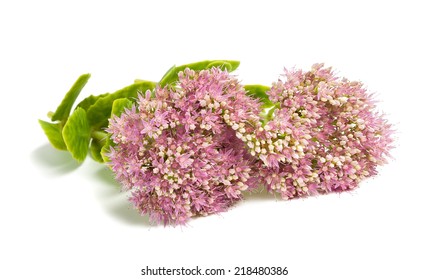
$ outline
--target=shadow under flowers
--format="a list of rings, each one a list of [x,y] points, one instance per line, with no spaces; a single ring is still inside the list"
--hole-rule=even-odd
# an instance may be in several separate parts
[[[70,153],[66,151],[60,151],[54,148],[48,143],[39,147],[34,150],[31,155],[32,161],[38,166],[42,167],[45,171],[49,172],[53,176],[60,176],[71,172],[77,169],[80,165],[77,161],[73,159]]]
[[[156,227],[156,225],[151,224],[147,215],[143,216],[139,214],[129,201],[130,192],[121,191],[120,185],[114,178],[114,176],[110,169],[104,166],[104,167],[98,169],[95,173],[95,178],[98,182],[102,182],[96,193],[97,196],[101,201],[106,210],[114,217],[121,221],[126,223],[130,225],[135,225],[149,227]]]
[[[268,193],[266,189],[264,188],[260,188],[252,191],[248,191],[244,192],[243,197],[244,200],[247,201],[270,201],[277,200],[277,197],[276,199],[275,195]]]
[[[136,211],[128,200],[130,194],[126,192],[122,192],[119,184],[114,178],[114,176],[110,169],[87,158],[85,162],[85,170],[90,170],[89,174],[90,180],[93,180],[95,187],[95,194],[107,212],[117,219],[131,225],[147,226],[153,227],[147,215],[142,216]],[[48,142],[32,151],[30,157],[35,166],[39,168],[50,176],[55,177],[65,175],[77,170],[82,165],[72,158],[70,152],[54,149]]]
[[[140,215],[129,201],[130,192],[121,191],[120,184],[115,180],[114,175],[110,169],[104,165],[99,164],[92,161],[88,158],[92,162],[85,162],[91,171],[89,173],[90,180],[94,180],[96,188],[94,193],[101,203],[103,208],[112,216],[118,220],[127,224],[131,225],[147,227],[162,227],[162,225],[157,225],[150,222],[148,215]],[[37,148],[32,152],[31,157],[32,161],[39,167],[40,167],[51,176],[60,176],[65,175],[77,169],[82,165],[73,159],[69,152],[57,150],[48,143]],[[263,189],[259,189],[251,192],[245,192],[241,203],[252,202],[260,202],[277,200],[277,198]],[[197,217],[191,220],[197,220]]]

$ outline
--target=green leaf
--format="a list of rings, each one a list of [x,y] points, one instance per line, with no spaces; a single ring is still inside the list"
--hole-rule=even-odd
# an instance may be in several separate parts
[[[262,85],[245,85],[244,87],[247,92],[247,95],[253,98],[259,99],[263,104],[271,104],[272,106],[272,102],[270,101],[268,96],[266,92],[270,89],[270,87]]]
[[[106,94],[95,95],[91,95],[80,102],[77,106],[78,107],[80,107],[88,111],[89,107],[96,103],[98,100],[99,99],[105,97],[112,93],[104,93]],[[148,83],[155,85],[156,83],[151,81],[136,79],[134,82],[135,84]]]
[[[102,157],[104,162],[109,162],[110,160],[110,159],[107,155],[110,151],[110,147],[114,144],[110,137],[108,137],[105,142],[102,148],[100,153]]]
[[[51,120],[54,121],[62,121],[64,122],[69,116],[74,103],[83,88],[86,84],[90,77],[90,74],[85,74],[80,76],[71,88],[66,94],[61,103],[56,110],[52,116]]]
[[[90,128],[85,110],[81,108],[77,108],[68,119],[63,129],[62,135],[67,148],[75,159],[80,162],[81,162],[86,158],[88,151],[89,144],[91,136]]]
[[[67,150],[67,149],[66,145],[62,136],[62,128],[60,123],[52,123],[46,122],[42,120],[39,120],[39,124],[40,124],[52,146],[60,150]]]
[[[264,126],[267,122],[272,120],[273,118],[274,120],[276,109],[277,111],[280,107],[280,103],[278,102],[276,103],[271,103],[271,105],[267,104],[262,106],[261,108],[262,110],[260,114],[260,116],[262,119],[262,123]]]
[[[244,87],[247,92],[247,95],[253,98],[260,99],[258,100],[262,103],[260,116],[262,124],[264,125],[275,117],[275,111],[280,108],[280,104],[278,102],[274,103],[270,100],[268,95],[267,92],[270,88],[270,87],[262,85],[245,85]]]
[[[177,69],[179,68],[174,65],[163,75],[163,76],[158,84],[162,87],[175,81],[177,81],[178,78],[177,75],[179,72]]]
[[[92,128],[98,130],[102,128],[107,127],[109,119],[111,115],[113,103],[116,99],[123,98],[137,98],[138,93],[144,93],[145,91],[155,89],[156,83],[147,81],[142,82],[133,84],[115,92],[111,94],[107,94],[97,99],[95,103],[88,108],[87,113],[89,123]]]
[[[91,106],[100,98],[107,96],[110,93],[104,93],[106,94],[95,95],[91,95],[80,102],[77,106],[78,107],[80,107],[87,111],[89,108]]]
[[[102,146],[100,142],[95,139],[92,139],[90,147],[90,153],[91,155],[94,160],[100,163],[104,163],[103,156],[102,158],[101,151],[103,146]]]
[[[91,133],[92,140],[91,141],[90,149],[90,153],[93,159],[98,162],[103,163],[105,163],[101,154],[102,148],[110,136],[107,132],[98,130],[93,130]]]
[[[121,99],[116,99],[113,103],[112,107],[111,116],[112,117],[115,115],[119,117],[126,108],[131,108],[131,107],[133,104],[133,102],[127,98],[119,98]]]
[[[195,70],[202,70],[209,69],[213,67],[219,67],[223,70],[228,70],[226,71],[231,72],[238,68],[240,62],[231,60],[205,60],[207,61],[202,61],[179,66],[172,66],[164,75],[158,84],[162,87],[175,82],[178,80],[178,73],[186,69],[187,68]]]

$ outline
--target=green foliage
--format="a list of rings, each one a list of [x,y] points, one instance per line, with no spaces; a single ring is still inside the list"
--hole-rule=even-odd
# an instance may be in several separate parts
[[[274,103],[274,104],[270,102],[270,104],[265,104],[260,108],[262,109],[260,115],[262,124],[264,125],[271,120],[273,120],[275,116],[276,112],[280,107],[280,103]]]
[[[261,109],[262,109],[260,115],[262,124],[264,125],[275,117],[275,113],[278,108],[280,108],[280,104],[271,102],[266,92],[270,89],[270,87],[262,85],[245,85],[244,87],[247,92],[247,95],[251,97],[259,100],[262,104]]]
[[[105,142],[101,149],[100,154],[104,162],[109,162],[109,157],[106,155],[110,152],[110,148],[113,144],[113,142],[110,137],[108,137]]]
[[[46,122],[42,120],[39,120],[39,124],[40,124],[52,146],[60,150],[67,150],[67,149],[66,145],[62,136],[62,128],[60,123],[52,123]]]
[[[74,103],[83,88],[86,84],[90,77],[90,74],[82,74],[77,80],[71,88],[66,94],[62,101],[56,110],[53,114],[51,118],[52,121],[60,121],[65,122],[69,116]]]
[[[269,98],[266,92],[270,89],[270,87],[262,85],[245,85],[244,87],[247,92],[247,95],[253,98],[258,99],[264,104],[271,103],[269,100]]]
[[[102,146],[101,142],[96,140],[97,139],[93,139],[91,140],[90,149],[90,153],[92,158],[96,161],[100,163],[104,163],[103,156],[102,158],[101,151],[103,146]]]
[[[110,94],[106,94],[100,97],[88,108],[87,113],[90,126],[94,129],[98,130],[104,128],[108,126],[108,120],[111,115],[113,103],[116,99],[125,98],[133,99],[137,97],[138,93],[144,93],[145,91],[155,89],[156,83],[147,81],[140,81],[142,82],[135,83],[122,89]]]
[[[113,103],[111,113],[111,117],[115,116],[113,115],[119,116],[121,115],[123,111],[127,108],[131,108],[133,102],[127,98],[119,98],[121,99],[116,99]]]
[[[90,106],[91,106],[99,99],[108,95],[110,94],[108,93],[104,93],[106,94],[95,95],[91,95],[80,102],[77,106],[82,108],[86,111],[88,110]]]
[[[85,110],[81,108],[77,108],[73,113],[68,119],[64,127],[62,132],[63,138],[68,150],[77,161],[81,162],[85,159],[88,152],[89,143],[91,138],[91,132],[87,117]]]

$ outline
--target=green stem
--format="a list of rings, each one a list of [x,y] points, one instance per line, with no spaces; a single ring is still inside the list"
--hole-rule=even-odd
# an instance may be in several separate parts
[[[102,146],[106,143],[107,138],[109,137],[107,133],[103,131],[97,130],[93,130],[91,133],[91,137],[94,139]]]

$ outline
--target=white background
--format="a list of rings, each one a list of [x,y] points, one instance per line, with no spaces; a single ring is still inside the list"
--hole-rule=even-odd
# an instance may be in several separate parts
[[[235,266],[288,266],[288,277],[205,277],[215,279],[429,279],[428,262],[428,144],[428,19],[425,1],[223,1],[18,1],[0,1],[0,125],[1,129],[0,146],[1,182],[0,205],[0,279],[162,279],[140,276],[140,269],[148,266],[222,268],[233,271]],[[315,62],[324,62],[348,78],[363,81],[381,102],[380,107],[397,129],[394,159],[381,169],[378,176],[363,183],[356,192],[340,195],[331,195],[292,201],[279,201],[266,194],[247,196],[245,201],[222,215],[194,219],[185,227],[150,226],[146,217],[140,217],[132,208],[107,169],[89,158],[79,167],[67,153],[51,149],[37,122],[39,118],[47,120],[46,113],[56,108],[65,93],[81,73],[93,74],[81,97],[115,90],[131,83],[136,78],[158,80],[169,67],[207,59],[236,59],[242,62],[238,72],[244,83],[260,83],[269,85],[276,80],[284,67],[301,67],[307,69]]]

